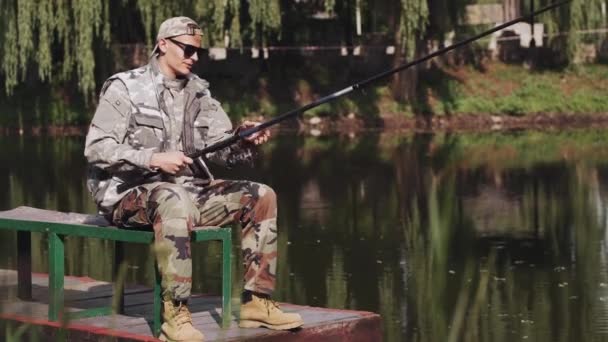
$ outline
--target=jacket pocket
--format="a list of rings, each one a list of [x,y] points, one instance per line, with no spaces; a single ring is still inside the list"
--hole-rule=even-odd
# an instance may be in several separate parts
[[[209,129],[209,123],[207,119],[203,117],[199,116],[193,123],[194,143],[195,148],[200,149],[204,148],[208,133]]]
[[[130,131],[128,137],[129,144],[135,148],[139,149],[146,148],[156,148],[161,150],[162,140],[163,142],[163,133],[164,127],[162,118],[159,116],[155,116],[144,114],[140,112],[132,113],[132,119],[130,127]]]
[[[153,116],[141,113],[134,113],[133,116],[135,121],[138,126],[145,126],[160,129],[162,130],[163,126],[163,122],[161,117],[157,116]]]

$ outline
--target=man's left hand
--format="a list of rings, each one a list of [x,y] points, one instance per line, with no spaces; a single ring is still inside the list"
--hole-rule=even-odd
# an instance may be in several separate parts
[[[245,140],[250,142],[256,145],[259,145],[266,142],[270,138],[271,134],[269,130],[265,129],[261,131],[253,134],[244,138]],[[245,121],[238,127],[242,130],[243,129],[247,129],[260,125],[260,123],[259,122],[249,121]]]

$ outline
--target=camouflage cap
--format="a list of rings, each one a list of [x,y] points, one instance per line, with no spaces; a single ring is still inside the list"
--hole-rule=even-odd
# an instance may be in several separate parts
[[[161,23],[158,32],[156,39],[157,43],[151,53],[154,54],[158,52],[158,41],[161,39],[173,37],[183,35],[203,35],[202,29],[200,27],[193,19],[183,16],[179,17],[173,17],[168,19]]]

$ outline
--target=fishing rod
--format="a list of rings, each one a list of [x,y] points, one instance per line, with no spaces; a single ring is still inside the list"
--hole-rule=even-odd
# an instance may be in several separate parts
[[[383,72],[319,99],[315,101],[285,113],[251,128],[245,129],[226,139],[206,147],[187,156],[194,159],[227,147],[247,137],[285,120],[296,116],[303,113],[308,110],[337,99],[354,91],[363,88],[371,83],[441,55],[465,45],[520,22],[525,21],[545,12],[570,2],[570,0],[557,2],[523,16],[512,20],[469,38],[444,48],[438,50],[428,55],[413,61]]]
[[[535,16],[563,5],[571,1],[566,0],[551,4],[536,11],[533,11],[528,14],[504,23],[486,31],[449,46],[445,47],[423,57],[370,77],[303,106],[289,111],[256,126],[238,131],[230,137],[187,155],[189,158],[196,159],[202,157],[208,154],[228,147],[247,137],[288,119],[298,116],[306,111],[337,99],[352,92],[363,88],[371,83],[409,68],[441,55],[506,28],[520,22],[528,20],[532,20]],[[131,187],[135,183],[125,183],[120,185],[118,191],[121,192]],[[158,173],[151,173],[144,176],[142,181],[136,184],[144,184],[146,180],[158,175]]]

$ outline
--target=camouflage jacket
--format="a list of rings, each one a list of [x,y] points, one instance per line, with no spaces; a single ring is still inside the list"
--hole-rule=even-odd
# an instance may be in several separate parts
[[[89,163],[87,186],[102,213],[107,214],[111,213],[115,205],[128,191],[118,193],[117,186],[125,182],[131,182],[138,179],[147,171],[155,171],[150,169],[150,160],[153,153],[178,150],[190,153],[226,138],[233,133],[230,120],[218,101],[212,98],[208,88],[209,84],[192,73],[180,84],[168,90],[168,80],[160,73],[156,59],[154,57],[149,64],[143,67],[114,75],[105,82],[102,88],[99,104],[93,118],[86,138],[85,155]],[[206,157],[211,161],[229,166],[238,161],[248,161],[252,156],[251,145],[244,143],[217,152]],[[188,188],[201,185],[195,178],[209,178],[200,174],[195,175],[187,168],[175,176],[167,177],[163,180],[181,184]]]

